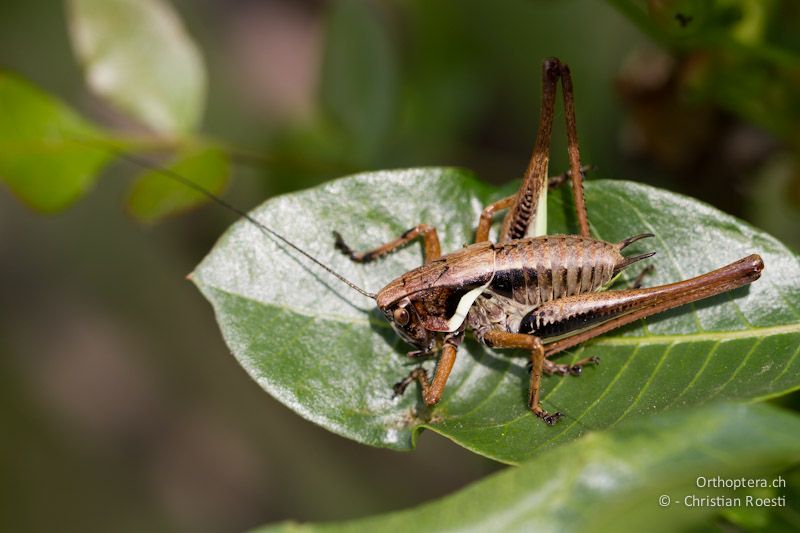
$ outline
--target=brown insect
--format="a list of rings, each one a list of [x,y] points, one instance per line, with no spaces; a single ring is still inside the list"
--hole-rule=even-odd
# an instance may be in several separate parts
[[[539,403],[541,375],[578,375],[584,365],[597,362],[592,356],[570,365],[551,362],[550,357],[605,332],[656,313],[740,287],[758,279],[764,266],[761,257],[755,254],[695,278],[662,286],[621,290],[604,290],[624,268],[656,252],[626,258],[621,252],[627,245],[653,234],[635,235],[615,244],[591,238],[584,199],[571,78],[569,68],[555,58],[543,62],[543,99],[535,147],[520,190],[514,195],[487,206],[480,215],[474,244],[442,256],[436,229],[421,223],[396,239],[367,252],[353,252],[335,232],[336,247],[357,262],[371,262],[420,237],[424,240],[424,265],[393,280],[375,295],[359,290],[373,299],[398,334],[417,349],[410,356],[440,353],[432,381],[420,366],[394,387],[400,395],[413,380],[419,382],[425,404],[432,407],[440,400],[466,329],[471,329],[477,341],[494,348],[515,348],[529,350],[532,365],[529,402],[531,411],[550,425],[556,422],[562,413],[547,413]],[[563,91],[572,191],[581,235],[545,235],[547,175],[557,84],[560,79]],[[508,209],[497,244],[488,241],[494,214]]]
[[[440,354],[432,381],[420,366],[393,387],[399,395],[414,381],[419,382],[425,404],[432,407],[440,400],[466,329],[471,329],[477,341],[494,348],[516,348],[530,351],[531,369],[529,405],[533,413],[549,424],[555,423],[562,413],[547,413],[539,403],[541,375],[578,375],[584,365],[598,362],[593,356],[571,364],[554,363],[550,357],[608,331],[656,313],[740,287],[758,279],[764,266],[761,258],[754,254],[696,278],[651,288],[638,288],[638,280],[629,290],[605,290],[622,270],[656,252],[626,258],[621,253],[628,245],[651,234],[635,235],[615,244],[591,238],[582,187],[583,173],[579,154],[571,77],[568,67],[555,58],[543,62],[543,97],[536,143],[520,191],[486,207],[480,215],[474,244],[442,256],[436,229],[422,223],[392,241],[367,252],[354,252],[335,231],[335,246],[356,262],[372,262],[421,236],[424,243],[424,265],[398,277],[375,294],[361,288],[267,226],[184,177],[130,155],[115,154],[187,185],[249,221],[266,234],[284,243],[363,295],[373,299],[389,322],[402,338],[417,348],[410,356]],[[570,171],[554,181],[561,182],[570,177],[580,235],[546,235],[546,195],[549,181],[547,175],[557,84],[560,79],[563,89]],[[508,209],[496,244],[488,241],[494,214]]]

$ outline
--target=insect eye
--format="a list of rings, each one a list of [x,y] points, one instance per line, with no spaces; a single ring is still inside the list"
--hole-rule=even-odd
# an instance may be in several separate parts
[[[404,308],[396,308],[393,313],[394,319],[396,323],[402,326],[408,324],[410,317],[408,311]]]

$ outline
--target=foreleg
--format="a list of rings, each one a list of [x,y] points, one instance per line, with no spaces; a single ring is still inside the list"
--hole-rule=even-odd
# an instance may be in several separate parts
[[[407,377],[395,384],[393,388],[395,396],[402,395],[406,389],[414,380],[420,384],[423,401],[429,407],[438,403],[444,391],[447,381],[455,363],[458,347],[463,339],[463,331],[446,339],[437,364],[433,379],[429,383],[427,373],[422,367],[415,368]]]

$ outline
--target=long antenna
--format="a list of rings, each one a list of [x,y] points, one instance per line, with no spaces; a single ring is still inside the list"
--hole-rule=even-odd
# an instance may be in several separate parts
[[[169,177],[182,184],[200,193],[214,202],[241,216],[253,224],[265,234],[279,240],[301,254],[350,287],[368,298],[375,299],[376,295],[363,289],[340,274],[336,272],[316,258],[283,236],[240,209],[227,202],[213,193],[183,176],[169,169],[160,166],[138,157],[115,150],[111,150],[117,157],[137,165],[154,171],[162,175]]]

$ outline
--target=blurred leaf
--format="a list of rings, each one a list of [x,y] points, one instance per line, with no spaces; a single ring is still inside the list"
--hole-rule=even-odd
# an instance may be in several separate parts
[[[706,39],[725,34],[742,43],[756,44],[761,41],[767,16],[774,10],[775,2],[771,0],[661,0],[648,2],[649,13],[665,33],[676,40],[699,37]],[[629,0],[611,0],[615,4],[629,4],[631,10],[635,8]]]
[[[400,341],[371,302],[242,220],[230,229],[194,272],[194,281],[213,305],[226,342],[241,364],[264,389],[307,419],[359,442],[399,449],[411,448],[419,428],[427,427],[478,453],[506,462],[516,463],[587,432],[672,407],[698,405],[713,400],[748,400],[781,394],[800,387],[800,268],[797,257],[770,236],[695,200],[635,183],[614,181],[593,181],[586,184],[589,215],[597,235],[612,242],[643,232],[655,232],[656,273],[646,279],[649,286],[684,279],[716,268],[757,251],[767,264],[762,278],[749,287],[665,313],[597,339],[561,358],[567,361],[591,355],[601,356],[604,362],[578,378],[550,377],[543,384],[543,406],[567,413],[568,418],[550,428],[527,410],[528,376],[525,353],[495,352],[468,340],[462,348],[441,403],[431,411],[425,409],[414,386],[401,398],[393,399],[391,386],[413,368],[405,354],[410,348]],[[419,246],[411,246],[372,264],[354,264],[334,249],[330,230],[338,229],[355,249],[366,249],[388,241],[421,221],[439,228],[443,251],[455,250],[470,241],[482,206],[514,190],[494,191],[460,170],[416,169],[361,174],[306,191],[273,199],[253,211],[253,215],[367,290],[375,290],[421,263]],[[550,233],[575,232],[567,187],[549,197]]]
[[[351,150],[358,160],[369,161],[381,147],[387,136],[393,119],[395,102],[396,70],[394,53],[391,42],[375,8],[370,4],[354,0],[341,0],[331,4],[322,77],[321,97],[326,110],[342,127],[352,143]]]
[[[630,0],[607,0],[647,33],[675,52],[689,68],[683,73],[678,85],[682,98],[695,101],[710,101],[747,121],[762,127],[786,142],[797,145],[800,131],[800,50],[785,46],[792,41],[778,32],[796,34],[796,27],[781,24],[781,18],[796,18],[797,7],[788,2],[753,0],[668,0],[648,3],[649,10],[643,9],[641,3]]]
[[[392,154],[394,161],[416,154],[416,161],[441,159],[442,155],[453,151],[461,141],[459,136],[479,128],[479,119],[486,110],[492,83],[507,87],[506,81],[487,75],[487,71],[496,66],[496,57],[489,66],[481,68],[481,61],[494,54],[486,49],[480,35],[471,30],[470,19],[484,20],[480,12],[470,6],[466,8],[461,0],[452,0],[432,2],[425,0],[414,0],[405,3],[407,36],[404,40],[403,61],[402,110],[397,113],[399,135],[392,138],[393,147],[402,143]],[[505,6],[511,10],[510,17],[525,12],[524,6]],[[514,43],[502,43],[507,47],[516,47]],[[505,105],[517,103],[506,100]],[[497,108],[491,111],[496,116]]]
[[[796,466],[790,470],[780,474],[785,481],[784,488],[758,488],[742,491],[745,495],[749,494],[755,497],[766,497],[785,496],[786,502],[785,508],[763,507],[742,507],[726,509],[723,513],[725,519],[748,531],[767,531],[771,532],[782,531],[798,531],[798,513],[800,513],[800,467]]]
[[[515,468],[499,473],[441,500],[413,509],[342,523],[300,525],[288,522],[257,531],[402,531],[410,528],[426,531],[649,531],[686,531],[692,526],[712,526],[721,509],[710,506],[689,508],[684,502],[686,497],[741,498],[740,504],[724,507],[744,508],[748,491],[719,488],[697,488],[697,477],[733,479],[737,478],[775,480],[778,472],[800,461],[800,418],[781,410],[763,405],[738,406],[716,405],[695,410],[663,414],[604,432],[593,433]],[[786,494],[786,488],[765,491],[768,498]],[[670,498],[670,503],[662,507],[660,497]],[[768,509],[773,514],[780,510]]]
[[[800,250],[800,208],[793,203],[792,187],[800,187],[800,170],[796,158],[784,154],[774,157],[761,168],[758,174],[753,176],[753,185],[748,198],[750,202],[748,213],[748,218],[778,237],[796,250]]]
[[[776,2],[772,0],[667,0],[649,1],[645,3],[634,0],[607,0],[625,14],[653,37],[676,44],[695,46],[701,43],[708,44],[716,40],[720,43],[730,38],[729,44],[736,42],[743,44],[758,45],[762,39],[767,20],[775,8]]]
[[[272,138],[269,149],[270,163],[265,169],[269,177],[265,181],[266,193],[271,196],[317,185],[323,181],[345,174],[357,172],[363,168],[359,165],[354,165],[349,155],[349,142],[336,126],[327,121],[320,121],[312,126],[289,128],[285,128]]]
[[[145,223],[155,223],[167,216],[183,212],[208,201],[207,196],[169,178],[157,171],[150,171],[140,176],[134,184],[127,199],[127,207],[133,216]],[[229,159],[224,152],[216,148],[201,148],[178,155],[180,156],[165,169],[194,183],[213,194],[220,195],[225,188],[230,176]]]
[[[206,75],[201,55],[170,5],[159,0],[68,0],[70,16],[70,33],[73,45],[85,69],[87,82],[94,91],[158,132],[171,135],[186,133],[196,127],[202,116],[205,107]]]
[[[800,57],[792,69],[784,69],[758,59],[739,55],[713,56],[700,61],[688,88],[697,95],[716,103],[721,107],[789,142],[796,143],[800,130]]]
[[[82,196],[93,184],[99,171],[112,157],[109,152],[92,148],[89,142],[103,134],[63,104],[26,82],[10,74],[0,72],[0,177],[22,201],[34,208],[42,211],[51,212],[63,209]]]

